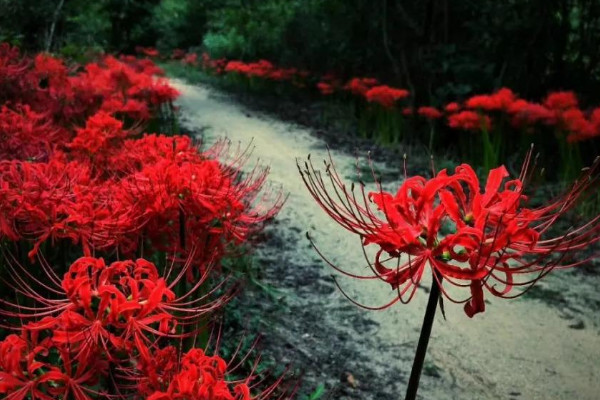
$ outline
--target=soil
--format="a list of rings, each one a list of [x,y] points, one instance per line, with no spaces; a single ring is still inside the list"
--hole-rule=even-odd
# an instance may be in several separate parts
[[[364,304],[381,306],[395,295],[387,285],[341,277],[320,258],[307,241],[304,233],[309,232],[322,252],[336,264],[353,271],[363,268],[364,260],[358,239],[331,221],[317,205],[303,185],[296,168],[296,157],[303,161],[310,152],[315,163],[327,157],[326,140],[341,176],[355,177],[355,147],[362,154],[374,149],[373,158],[385,161],[377,164],[391,187],[398,184],[401,158],[397,152],[382,150],[370,143],[281,120],[281,111],[265,113],[259,107],[241,103],[230,95],[209,86],[195,86],[173,79],[173,84],[182,94],[179,102],[183,126],[202,133],[208,143],[224,136],[243,144],[254,143],[254,156],[271,167],[270,181],[290,194],[286,205],[267,229],[255,255],[263,271],[262,281],[275,290],[275,294],[262,290],[247,290],[238,303],[242,314],[257,315],[260,323],[248,328],[253,334],[263,334],[262,347],[265,359],[271,359],[282,365],[291,363],[294,370],[304,371],[299,397],[311,395],[321,383],[326,387],[322,399],[393,400],[403,398],[424,313],[429,283],[426,279],[414,299],[407,305],[397,305],[382,311],[367,311],[351,304],[334,285],[331,275],[335,275],[347,294]],[[460,306],[446,302],[446,320],[438,309],[419,391],[419,398],[439,400],[452,399],[583,399],[596,400],[600,391],[600,299],[597,274],[557,270],[526,295],[516,300],[505,300],[488,296],[486,312],[469,319]],[[414,154],[410,173],[428,169],[428,156]]]

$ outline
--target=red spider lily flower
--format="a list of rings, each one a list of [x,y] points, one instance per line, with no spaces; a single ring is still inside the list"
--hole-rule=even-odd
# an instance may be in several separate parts
[[[68,75],[68,71],[62,60],[50,56],[45,54],[38,54],[34,59],[34,73],[39,80],[47,80],[46,86],[51,90],[57,92],[61,90],[60,86],[65,84]]]
[[[54,124],[48,114],[34,112],[29,105],[18,105],[13,109],[3,106],[0,109],[0,160],[24,160],[47,161],[54,148],[68,141],[70,137],[68,131]]]
[[[212,400],[263,400],[271,398],[284,399],[292,395],[294,390],[283,386],[281,376],[272,384],[258,392],[257,387],[262,379],[256,371],[258,364],[255,362],[251,369],[249,376],[235,381],[227,378],[236,373],[241,364],[234,365],[233,360],[228,363],[218,355],[209,356],[203,349],[192,349],[179,357],[174,347],[168,347],[163,350],[157,352],[150,358],[149,362],[143,362],[138,365],[137,376],[132,377],[137,383],[137,392],[149,399],[158,400],[182,400],[192,398]],[[247,354],[242,361],[246,360]]]
[[[177,48],[172,50],[171,59],[175,60],[179,60],[184,58],[186,55],[186,54],[185,50]]]
[[[509,298],[518,296],[553,269],[571,268],[585,263],[588,259],[572,260],[572,254],[600,240],[600,215],[562,235],[552,237],[549,229],[574,206],[577,200],[591,190],[597,190],[600,166],[600,161],[596,161],[571,188],[567,193],[542,207],[528,209],[525,188],[532,174],[530,151],[518,178],[506,181],[508,174],[504,166],[491,170],[483,191],[474,170],[466,164],[457,167],[453,176],[443,170],[430,180],[417,176],[406,179],[395,195],[383,191],[378,184],[378,191],[367,194],[362,183],[357,194],[355,187],[348,188],[342,181],[332,164],[327,165],[327,180],[333,185],[330,189],[321,173],[315,169],[310,161],[299,171],[310,193],[329,216],[349,231],[359,235],[364,246],[375,245],[380,247],[372,261],[365,253],[372,274],[363,276],[347,272],[326,261],[336,269],[352,277],[364,279],[380,279],[390,284],[398,293],[387,305],[369,309],[382,309],[399,301],[406,302],[411,300],[425,269],[430,267],[443,294],[453,302],[465,303],[465,313],[470,317],[485,310],[484,289],[495,296]],[[470,295],[458,300],[449,294],[443,284],[469,288]],[[446,234],[439,232],[443,222],[452,224],[451,232]]]
[[[344,89],[349,91],[353,94],[359,96],[365,96],[365,95],[371,87],[378,85],[378,81],[373,78],[352,78],[344,87]]]
[[[455,102],[450,102],[452,103],[448,103],[444,108],[444,110],[448,113],[454,113],[460,111],[460,107],[459,103]]]
[[[554,125],[557,121],[556,113],[540,104],[527,102],[527,101],[520,99],[512,103],[507,112],[512,115],[512,124],[519,127],[533,125],[537,123],[541,123],[545,125]]]
[[[498,111],[507,110],[516,99],[515,94],[509,88],[502,88],[495,93],[490,95],[478,95],[472,97],[465,102],[466,107],[472,109],[478,109],[488,111]]]
[[[491,130],[491,119],[486,115],[482,115],[476,112],[472,111],[462,111],[448,116],[448,126],[452,128],[472,131]]]
[[[180,241],[182,228],[188,241],[202,247],[196,254],[198,263],[220,258],[228,243],[240,243],[246,241],[249,236],[261,228],[265,222],[278,212],[283,201],[280,193],[271,194],[263,189],[268,170],[257,167],[242,177],[241,169],[246,157],[242,155],[223,164],[213,159],[202,159],[197,152],[188,162],[185,152],[174,154],[172,146],[169,151],[175,155],[174,159],[159,159],[155,163],[143,166],[140,171],[129,176],[120,182],[123,203],[145,217],[144,230],[147,238],[159,249],[170,252],[178,252],[183,251]],[[192,274],[187,278],[193,280]]]
[[[552,110],[564,110],[578,107],[578,101],[577,97],[574,92],[568,91],[563,91],[561,92],[556,92],[548,94],[548,95],[544,101],[544,106]]]
[[[156,347],[158,338],[185,338],[196,334],[200,321],[207,315],[214,312],[229,300],[231,292],[215,296],[216,292],[224,287],[224,281],[199,297],[193,295],[206,283],[210,273],[209,269],[182,295],[176,296],[173,289],[191,267],[191,261],[187,262],[175,273],[172,265],[161,277],[153,264],[143,259],[117,262],[106,265],[102,259],[83,257],[73,263],[61,281],[50,266],[43,264],[42,269],[49,279],[47,284],[33,278],[25,268],[9,259],[7,268],[14,273],[22,274],[55,295],[55,299],[45,299],[25,279],[15,278],[15,288],[40,304],[38,308],[28,308],[2,299],[0,313],[7,318],[18,318],[22,320],[43,319],[26,324],[21,329],[36,337],[47,331],[52,332],[52,342],[60,346],[66,346],[80,357],[90,357],[101,351],[110,361],[118,360],[122,352],[145,359],[150,358],[150,351]],[[195,328],[185,332],[176,330],[178,326]],[[175,275],[167,284],[171,274]]]
[[[107,365],[100,357],[74,357],[68,348],[55,345],[52,341],[52,335],[41,341],[24,336],[10,335],[0,343],[0,352],[3,362],[0,363],[0,394],[7,394],[3,399],[12,400],[37,399],[46,400],[60,398],[72,398],[76,400],[90,400],[97,397],[100,393],[93,388],[98,384],[100,376],[106,375]]]
[[[80,152],[91,157],[107,152],[114,152],[114,148],[119,148],[124,139],[129,135],[129,132],[123,129],[123,123],[104,111],[101,111],[87,119],[85,128],[76,129],[76,136],[68,146],[71,150]]]
[[[146,75],[153,76],[163,76],[165,75],[164,71],[154,63],[151,59],[145,58],[137,58],[133,56],[121,55],[119,58],[119,60],[128,66],[132,68],[135,72]]]
[[[403,116],[412,116],[414,113],[414,109],[411,107],[404,107],[401,112]]]
[[[195,53],[189,53],[184,56],[181,62],[185,65],[197,66],[198,64],[198,55]]]
[[[426,119],[433,120],[441,118],[443,114],[436,108],[434,107],[422,106],[424,107],[419,107],[417,110],[417,114],[426,118]]]
[[[135,121],[148,121],[151,117],[151,113],[148,104],[142,101],[131,99],[110,98],[102,102],[101,110],[109,114],[114,115],[126,116]]]
[[[596,131],[594,124],[586,118],[585,114],[580,110],[576,108],[572,108],[560,113],[560,122],[564,130],[568,133],[567,140],[571,142],[578,137],[593,137]]]
[[[168,380],[168,387],[166,391],[159,391],[149,394],[148,400],[176,400],[190,398],[198,398],[214,400],[249,400],[251,399],[249,386],[245,383],[231,384],[226,380],[227,364],[223,359],[217,356],[207,356],[202,349],[192,349],[182,357],[180,370]]]
[[[317,82],[317,87],[321,94],[324,95],[330,95],[334,93],[335,89],[333,85],[329,83],[325,82],[319,82],[318,84]]]
[[[379,86],[375,86],[371,88],[365,93],[365,97],[368,102],[373,103],[377,103],[386,108],[393,108],[396,102],[409,96],[409,92],[404,89],[399,89],[384,85]]]
[[[55,156],[47,163],[33,163],[0,161],[0,198],[2,202],[0,209],[0,237],[5,237],[11,240],[24,240],[34,243],[29,255],[34,258],[42,244],[48,240],[53,241],[67,239],[82,246],[85,254],[92,254],[92,248],[100,249],[131,248],[131,242],[137,243],[137,237],[143,216],[121,200],[120,192],[114,190],[119,187],[114,180],[102,181],[94,178],[89,164],[75,161],[69,162],[60,157]]]
[[[595,108],[592,112],[589,118],[589,122],[590,126],[586,129],[574,134],[570,134],[566,139],[571,142],[575,142],[587,140],[600,136],[600,108]]]
[[[87,185],[91,180],[88,167],[80,163],[65,163],[61,160],[51,159],[49,163],[31,163],[16,161],[0,161],[0,196],[2,203],[0,210],[0,235],[13,240],[25,239],[34,241],[35,245],[31,255],[33,256],[42,242],[49,238],[58,236],[77,240],[67,228],[63,217],[65,208],[72,204],[74,195],[72,191],[73,185],[78,184]]]
[[[208,70],[212,70],[218,74],[224,73],[228,61],[224,59],[219,59],[215,60],[211,58],[211,57],[208,53],[204,52],[202,55],[202,64],[203,68]]]
[[[158,57],[160,54],[158,50],[152,47],[143,47],[136,49],[137,51],[149,57]]]
[[[106,170],[115,174],[130,174],[141,171],[145,166],[155,164],[161,161],[165,160],[179,164],[186,162],[191,163],[200,163],[207,158],[212,158],[211,150],[207,150],[207,154],[201,153],[198,149],[201,143],[196,143],[188,136],[171,136],[151,134],[144,134],[141,138],[125,140],[122,144],[121,151],[114,151],[110,156],[110,161],[106,167]]]
[[[249,67],[244,63],[240,61],[234,60],[228,62],[224,68],[225,72],[234,72],[242,74],[249,72]]]

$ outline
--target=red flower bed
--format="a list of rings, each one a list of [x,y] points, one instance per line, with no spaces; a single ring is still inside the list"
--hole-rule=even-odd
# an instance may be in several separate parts
[[[3,243],[3,289],[24,294],[25,300],[1,299],[2,327],[15,332],[0,341],[0,392],[6,399],[117,398],[179,399],[193,396],[211,399],[263,399],[275,392],[273,387],[260,394],[253,387],[254,376],[233,383],[227,379],[228,367],[224,360],[181,344],[187,339],[207,332],[211,316],[234,295],[218,265],[235,245],[243,244],[280,210],[282,194],[263,190],[268,170],[259,168],[241,173],[248,155],[222,142],[204,152],[190,137],[143,134],[145,125],[171,106],[178,93],[161,77],[162,71],[149,59],[106,56],[77,69],[50,55],[22,56],[17,49],[2,43],[0,52],[0,239]],[[139,49],[144,55],[157,56],[155,49]],[[194,56],[180,55],[185,62],[195,64]]]

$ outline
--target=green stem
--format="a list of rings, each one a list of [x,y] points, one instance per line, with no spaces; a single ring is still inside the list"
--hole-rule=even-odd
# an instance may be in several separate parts
[[[432,154],[433,154],[433,150],[434,136],[435,132],[433,122],[430,122],[430,128],[429,147],[429,153]]]

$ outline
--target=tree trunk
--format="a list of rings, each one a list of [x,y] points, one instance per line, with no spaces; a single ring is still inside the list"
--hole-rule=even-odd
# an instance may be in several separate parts
[[[45,52],[49,52],[51,48],[56,27],[56,25],[59,19],[62,8],[64,4],[64,0],[59,0],[57,7],[54,12],[52,20],[48,34],[45,47]]]

